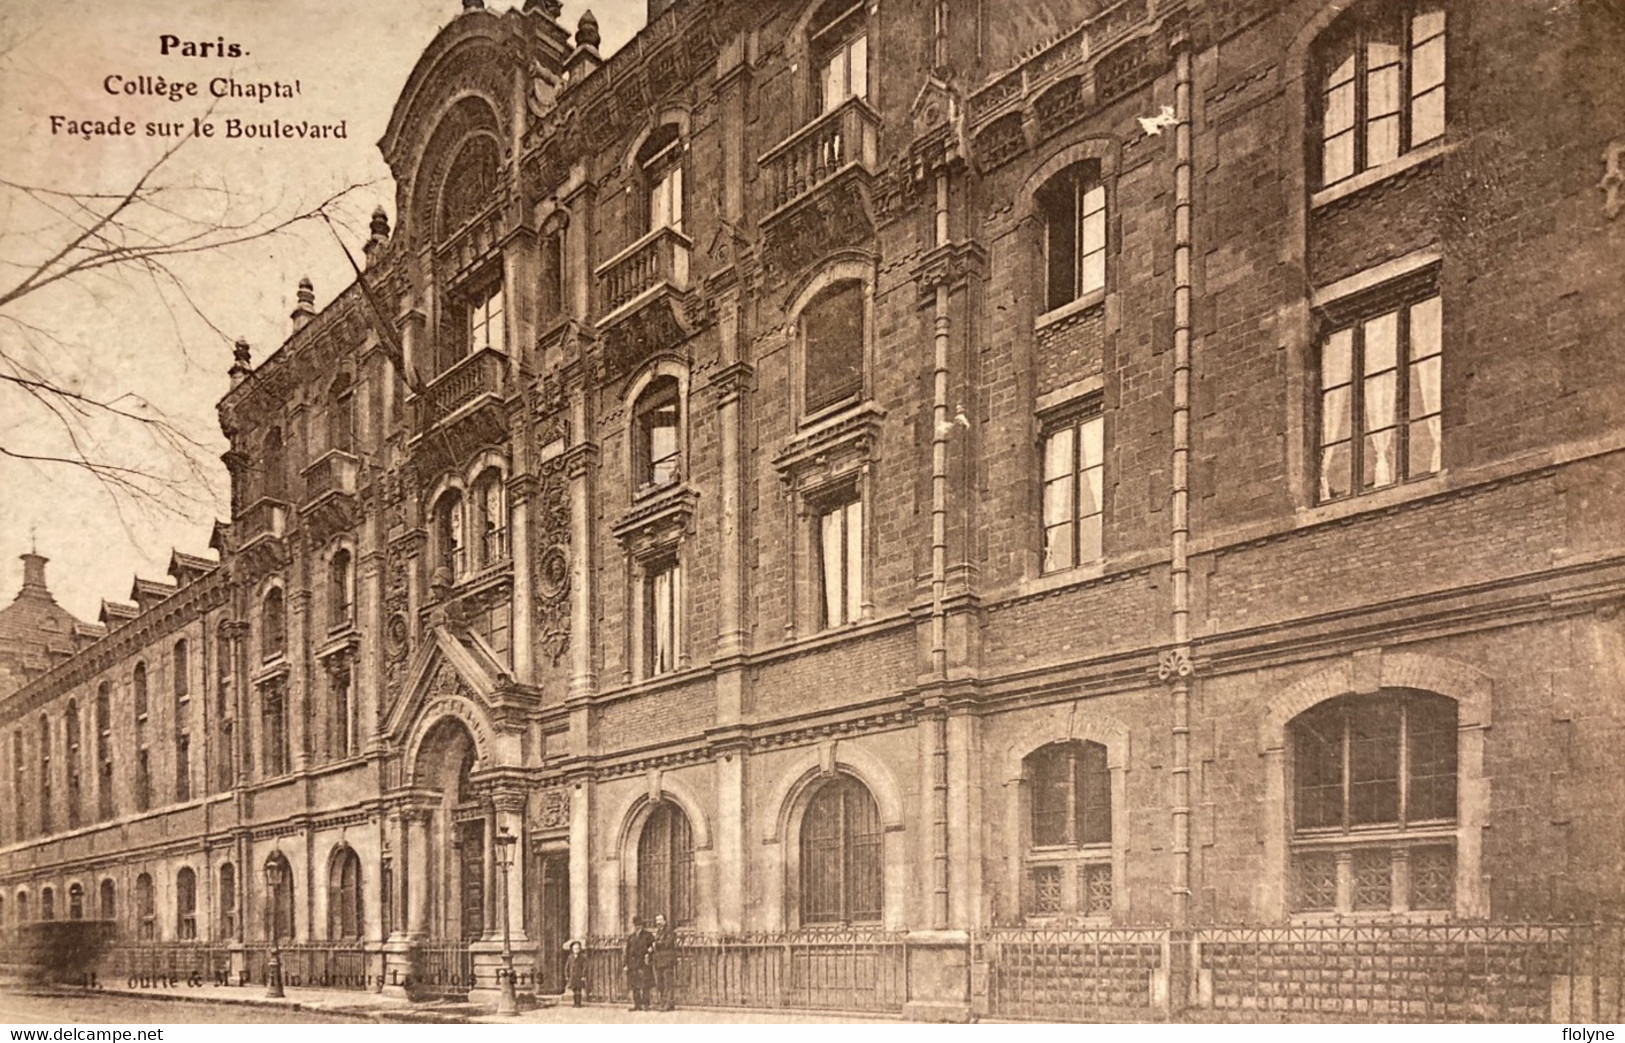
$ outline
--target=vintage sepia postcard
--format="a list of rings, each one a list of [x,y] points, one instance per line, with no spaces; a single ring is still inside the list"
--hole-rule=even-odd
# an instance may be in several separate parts
[[[597,0],[406,0],[373,6],[299,0],[0,0],[0,1023],[133,1026],[10,1038],[158,1040],[164,1024],[1134,1023],[1210,1033],[1235,1024],[1537,1023],[1550,1041],[1607,1042],[1625,1008],[1625,248],[1625,0]]]

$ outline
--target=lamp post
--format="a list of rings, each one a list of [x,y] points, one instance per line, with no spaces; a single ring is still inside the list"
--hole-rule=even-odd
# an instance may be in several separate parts
[[[518,1012],[514,981],[514,967],[510,933],[508,902],[509,898],[508,877],[513,861],[518,838],[503,825],[494,838],[494,848],[498,866],[501,870],[502,884],[501,891],[502,953],[503,967],[496,1014],[503,1016],[515,1016]]]
[[[274,853],[265,862],[263,870],[266,887],[267,917],[271,942],[271,949],[267,967],[267,998],[284,998],[280,952],[280,889],[283,883],[282,863]]]

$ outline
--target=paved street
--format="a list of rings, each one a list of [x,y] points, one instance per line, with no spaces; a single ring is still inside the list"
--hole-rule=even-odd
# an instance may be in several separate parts
[[[98,995],[93,999],[70,995],[22,994],[0,990],[0,1024],[84,1024],[236,1024],[259,1023],[345,1024],[371,1020],[364,1017],[329,1013],[212,1002],[187,1002],[108,994]]]
[[[814,1014],[716,1009],[682,1009],[672,1012],[633,1012],[618,1004],[550,1007],[526,1011],[514,1018],[498,1017],[485,1008],[464,1004],[410,1004],[367,993],[349,993],[333,990],[290,989],[285,1001],[264,1001],[244,990],[225,1002],[203,997],[145,996],[103,991],[91,996],[77,992],[42,993],[0,991],[0,1024],[166,1024],[255,1023],[334,1024],[379,1022],[528,1024],[786,1024],[813,1021],[824,1023],[869,1023],[878,1019],[819,1012]]]

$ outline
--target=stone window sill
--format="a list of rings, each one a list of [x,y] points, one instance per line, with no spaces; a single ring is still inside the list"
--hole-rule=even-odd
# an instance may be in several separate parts
[[[1311,194],[1310,199],[1310,210],[1322,208],[1453,151],[1455,146],[1441,139],[1413,150],[1381,166],[1368,169]]]
[[[1104,287],[1088,292],[1068,303],[1037,316],[1034,321],[1034,331],[1039,331],[1096,307],[1104,302],[1106,294]]]

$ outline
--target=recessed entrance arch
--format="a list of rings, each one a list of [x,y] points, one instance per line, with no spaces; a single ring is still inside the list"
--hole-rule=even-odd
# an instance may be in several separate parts
[[[482,800],[471,778],[479,758],[474,736],[459,718],[447,715],[434,722],[423,734],[414,764],[413,783],[419,791],[435,794],[427,809],[427,878],[429,902],[427,932],[434,939],[469,942],[485,936],[490,927],[486,898],[491,892],[487,801]]]

